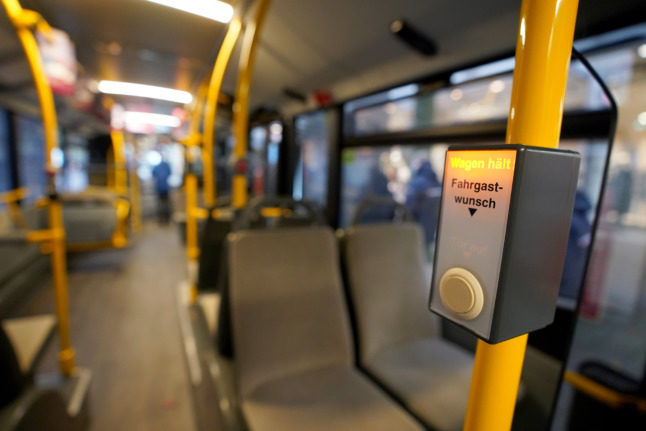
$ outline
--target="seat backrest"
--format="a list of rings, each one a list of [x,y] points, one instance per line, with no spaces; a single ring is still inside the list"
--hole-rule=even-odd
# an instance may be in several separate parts
[[[310,227],[278,230],[242,231],[229,235],[229,261],[230,267],[229,296],[238,379],[237,381],[241,396],[247,395],[264,382],[296,372],[328,365],[350,365],[353,357],[349,323],[342,288],[336,240],[331,230],[324,227]]]
[[[0,409],[16,399],[23,389],[26,383],[26,379],[21,370],[12,344],[0,323],[0,383]]]
[[[418,225],[411,223],[397,224],[359,225],[348,229],[343,239],[345,268],[347,272],[348,285],[357,321],[359,353],[360,360],[364,361],[382,349],[404,342],[424,337],[439,337],[439,319],[428,311],[427,306],[430,284],[424,264],[422,239],[423,235]]]

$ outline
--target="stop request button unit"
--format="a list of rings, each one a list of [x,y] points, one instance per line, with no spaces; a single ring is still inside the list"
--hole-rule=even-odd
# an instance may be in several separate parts
[[[580,160],[579,154],[571,151],[516,145],[490,145],[486,146],[451,146],[446,154],[439,224],[429,306],[430,310],[460,325],[489,343],[497,343],[545,327],[553,321],[565,256],[576,190]]]

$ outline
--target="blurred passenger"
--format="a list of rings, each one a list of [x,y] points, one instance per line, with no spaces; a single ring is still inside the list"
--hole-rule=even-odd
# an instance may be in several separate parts
[[[588,247],[591,239],[591,225],[588,216],[589,211],[592,209],[592,205],[586,195],[581,191],[576,191],[574,208],[562,278],[560,290],[560,296],[576,300],[577,298],[584,271],[585,264]]]
[[[171,174],[171,168],[164,155],[162,154],[162,161],[154,167],[152,172],[154,180],[156,195],[157,193],[158,219],[159,223],[164,224],[168,223],[170,219],[171,211],[169,197],[169,193],[170,189],[168,181]]]
[[[432,168],[429,160],[421,160],[408,185],[406,196],[406,205],[411,212],[415,220],[424,228],[425,242],[427,246],[432,243],[435,237],[439,215],[440,200],[441,192],[441,184]]]
[[[360,202],[364,200],[373,200],[377,201],[394,199],[388,187],[389,180],[383,172],[378,164],[371,167],[368,181],[361,194],[361,198]],[[389,205],[377,204],[371,207],[367,210],[363,211],[362,215],[358,221],[360,223],[372,223],[387,222],[393,219],[394,213],[394,207]]]
[[[629,166],[624,166],[619,169],[612,179],[610,184],[614,191],[615,200],[614,207],[618,214],[618,222],[621,224],[625,215],[630,211],[633,183],[633,173]]]

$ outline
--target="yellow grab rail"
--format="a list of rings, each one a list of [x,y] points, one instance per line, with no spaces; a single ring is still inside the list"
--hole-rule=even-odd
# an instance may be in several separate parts
[[[44,131],[46,158],[46,169],[48,176],[50,196],[54,199],[48,199],[49,234],[36,239],[46,241],[51,251],[51,259],[56,300],[56,308],[58,320],[58,331],[60,340],[59,363],[63,374],[67,376],[72,375],[75,369],[75,353],[71,344],[65,242],[65,233],[63,219],[62,206],[56,195],[54,176],[55,172],[51,158],[52,150],[58,147],[57,120],[53,95],[45,74],[38,48],[32,29],[36,27],[47,34],[49,27],[39,14],[33,11],[23,9],[17,0],[1,0],[11,22],[15,28],[29,64],[36,88],[40,105]]]
[[[258,0],[257,7],[254,18],[245,31],[240,58],[239,68],[234,105],[234,122],[233,127],[235,140],[234,155],[238,163],[243,163],[247,153],[248,139],[248,119],[250,88],[253,75],[253,69],[255,54],[262,28],[271,0]],[[247,183],[245,169],[236,169],[233,178],[232,203],[234,208],[238,209],[244,207],[247,202]]]
[[[607,405],[614,408],[619,408],[633,406],[641,412],[646,412],[646,399],[637,396],[624,394],[611,389],[591,379],[577,373],[566,371],[564,374],[564,380],[571,384],[574,388]]]
[[[191,116],[191,121],[189,127],[189,134],[183,142],[185,146],[185,152],[188,169],[185,176],[186,224],[186,251],[189,268],[195,267],[197,259],[199,256],[197,219],[194,214],[195,209],[199,209],[198,204],[198,180],[196,174],[190,169],[195,162],[193,148],[201,146],[202,138],[199,132],[199,128],[207,89],[205,83],[200,85]],[[197,299],[197,290],[194,273],[194,270],[190,270],[189,282],[190,284],[189,289],[190,301],[193,302]]]
[[[226,69],[242,28],[242,21],[238,18],[234,18],[229,24],[228,29],[217,56],[212,73],[208,89],[204,116],[203,147],[202,151],[203,173],[204,195],[204,204],[208,207],[215,205],[215,182],[214,161],[213,157],[215,126],[217,111],[217,103]]]
[[[131,212],[130,217],[131,229],[133,233],[137,233],[141,231],[142,223],[141,194],[140,184],[137,169],[136,162],[134,162],[132,167],[129,172],[130,181],[129,192],[130,190]]]
[[[126,196],[128,187],[127,182],[126,160],[125,153],[125,141],[123,131],[118,129],[113,128],[110,132],[112,147],[112,156],[113,162],[112,169],[113,188],[116,193],[121,196]]]
[[[578,4],[578,0],[523,0],[521,10],[516,50],[516,58],[506,142],[545,147],[558,147],[563,111],[563,104]],[[513,339],[494,345],[478,340],[469,400],[464,427],[468,431],[508,431],[511,427],[527,341],[527,333]]]
[[[8,212],[11,220],[15,227],[25,229],[28,227],[20,208],[19,201],[26,198],[28,195],[28,189],[25,187],[14,189],[0,194],[0,203],[5,203],[8,207]]]

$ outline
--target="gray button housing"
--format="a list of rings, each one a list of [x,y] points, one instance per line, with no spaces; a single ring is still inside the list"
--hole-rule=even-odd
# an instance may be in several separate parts
[[[466,213],[468,206],[464,207],[465,215],[455,216],[455,183],[451,169],[445,169],[439,224],[429,306],[430,310],[465,328],[487,342],[496,343],[545,327],[553,321],[565,256],[576,190],[580,160],[578,152],[516,145],[451,146],[446,155],[464,151],[498,151],[512,150],[516,151],[511,190],[479,192],[483,202],[493,199],[497,202],[495,209],[479,206],[474,214]],[[439,290],[441,278],[454,267],[463,268],[477,279],[484,294],[484,308],[474,317],[461,315],[450,309],[443,303]],[[494,184],[496,175],[505,176],[505,172],[488,172],[483,183]]]

